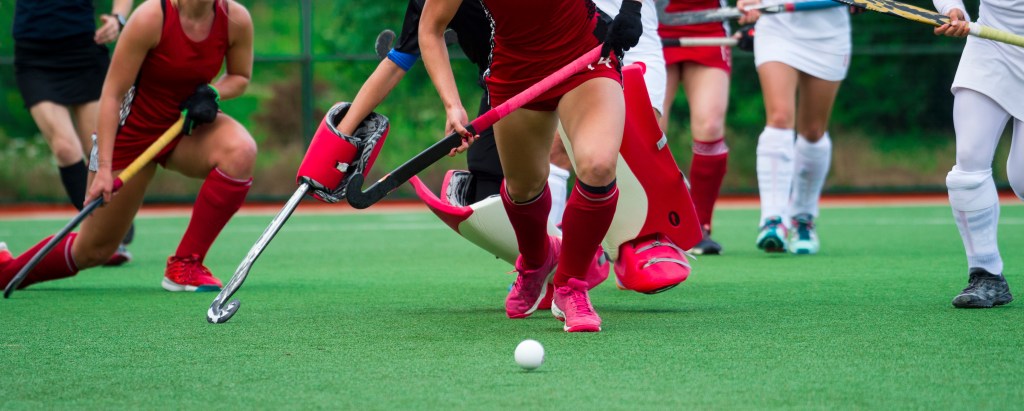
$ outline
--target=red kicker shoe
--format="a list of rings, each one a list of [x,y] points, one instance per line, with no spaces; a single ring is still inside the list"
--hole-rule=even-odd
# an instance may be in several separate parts
[[[212,275],[212,273],[200,262],[198,254],[184,257],[172,256],[168,258],[167,266],[165,272],[165,276],[162,282],[162,287],[166,290],[174,292],[183,291],[195,292],[214,291],[219,291],[222,285],[221,281]]]
[[[619,248],[619,255],[615,265],[616,280],[620,289],[626,289],[648,294],[658,293],[672,288],[687,279],[691,271],[691,267],[687,260],[687,253],[671,242],[667,237],[658,234],[653,236],[646,236],[623,243]]]

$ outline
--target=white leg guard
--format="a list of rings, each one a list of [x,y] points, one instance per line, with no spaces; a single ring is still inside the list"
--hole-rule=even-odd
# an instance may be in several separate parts
[[[1024,120],[1019,119],[1015,119],[1014,124],[1013,135],[1010,150],[1007,161],[1007,177],[1014,192],[1020,199],[1024,200],[1024,142],[1020,141],[1024,138]]]
[[[554,164],[550,164],[550,170],[548,179],[548,183],[552,197],[552,206],[548,218],[549,222],[557,227],[561,223],[563,214],[565,209],[568,195],[567,190],[567,182],[570,175],[570,171],[561,168]]]
[[[1003,270],[1003,263],[997,246],[997,229],[999,213],[998,196],[990,169],[968,172],[960,170],[959,165],[953,167],[952,171],[947,174],[946,183],[955,221],[960,232],[966,252],[969,268],[978,267],[999,275]]]
[[[790,211],[794,216],[800,214],[809,214],[816,219],[819,211],[819,202],[823,186],[829,170],[832,150],[832,142],[827,132],[815,143],[810,142],[803,137],[798,135],[795,146],[794,176]]]
[[[758,139],[756,167],[761,205],[761,220],[759,225],[763,225],[767,218],[776,216],[782,217],[783,221],[788,221],[788,206],[794,170],[793,166],[794,152],[794,131],[790,129],[780,129],[766,126]]]

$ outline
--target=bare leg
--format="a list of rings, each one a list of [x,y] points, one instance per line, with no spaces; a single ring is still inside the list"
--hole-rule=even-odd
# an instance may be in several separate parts
[[[80,270],[105,263],[115,251],[127,232],[138,210],[141,206],[146,189],[156,171],[156,164],[150,164],[141,170],[121,188],[109,203],[99,208],[89,217],[84,220],[78,235],[72,246],[72,255]]]

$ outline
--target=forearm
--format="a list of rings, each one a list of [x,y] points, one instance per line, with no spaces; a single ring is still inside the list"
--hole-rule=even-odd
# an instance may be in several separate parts
[[[338,131],[348,135],[352,135],[362,120],[372,112],[389,94],[393,89],[404,77],[406,71],[389,59],[385,58],[378,66],[362,86],[355,97],[346,115],[338,126]]]
[[[248,76],[237,74],[225,74],[218,79],[213,85],[213,86],[218,92],[222,101],[231,99],[242,95],[246,89],[250,80]]]
[[[461,101],[450,63],[449,55],[443,41],[443,31],[432,30],[427,34],[421,25],[420,36],[420,44],[421,56],[427,71],[443,103],[446,108],[461,107]]]
[[[120,102],[114,97],[103,94],[100,100],[99,120],[97,126],[98,165],[89,165],[97,169],[101,169],[105,168],[109,170],[112,165],[112,157],[116,135],[120,120]]]
[[[112,5],[111,14],[118,14],[122,16],[127,17],[131,13],[133,6],[133,0],[114,0]]]

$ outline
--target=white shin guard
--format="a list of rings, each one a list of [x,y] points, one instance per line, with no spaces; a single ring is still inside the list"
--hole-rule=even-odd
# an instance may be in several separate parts
[[[998,194],[992,176],[992,169],[970,172],[961,170],[957,165],[947,174],[946,183],[954,218],[961,235],[967,256],[968,268],[979,267],[995,274],[1002,274],[1003,264],[998,248],[997,239],[997,230],[999,214]]]
[[[760,225],[764,224],[766,218],[778,216],[782,217],[784,221],[788,220],[788,209],[794,169],[794,131],[790,129],[781,129],[770,127],[765,127],[758,140],[756,166],[761,207],[761,218]]]
[[[832,148],[832,142],[827,132],[816,142],[812,143],[802,136],[798,136],[795,146],[795,174],[793,180],[792,194],[790,211],[794,216],[800,214],[809,214],[814,217],[818,217],[819,203],[824,183],[830,167]]]
[[[548,219],[551,224],[557,226],[561,223],[567,201],[568,194],[567,190],[568,188],[567,183],[570,176],[569,170],[564,169],[554,164],[550,164],[550,170],[548,178],[548,183],[552,197],[552,204]]]

